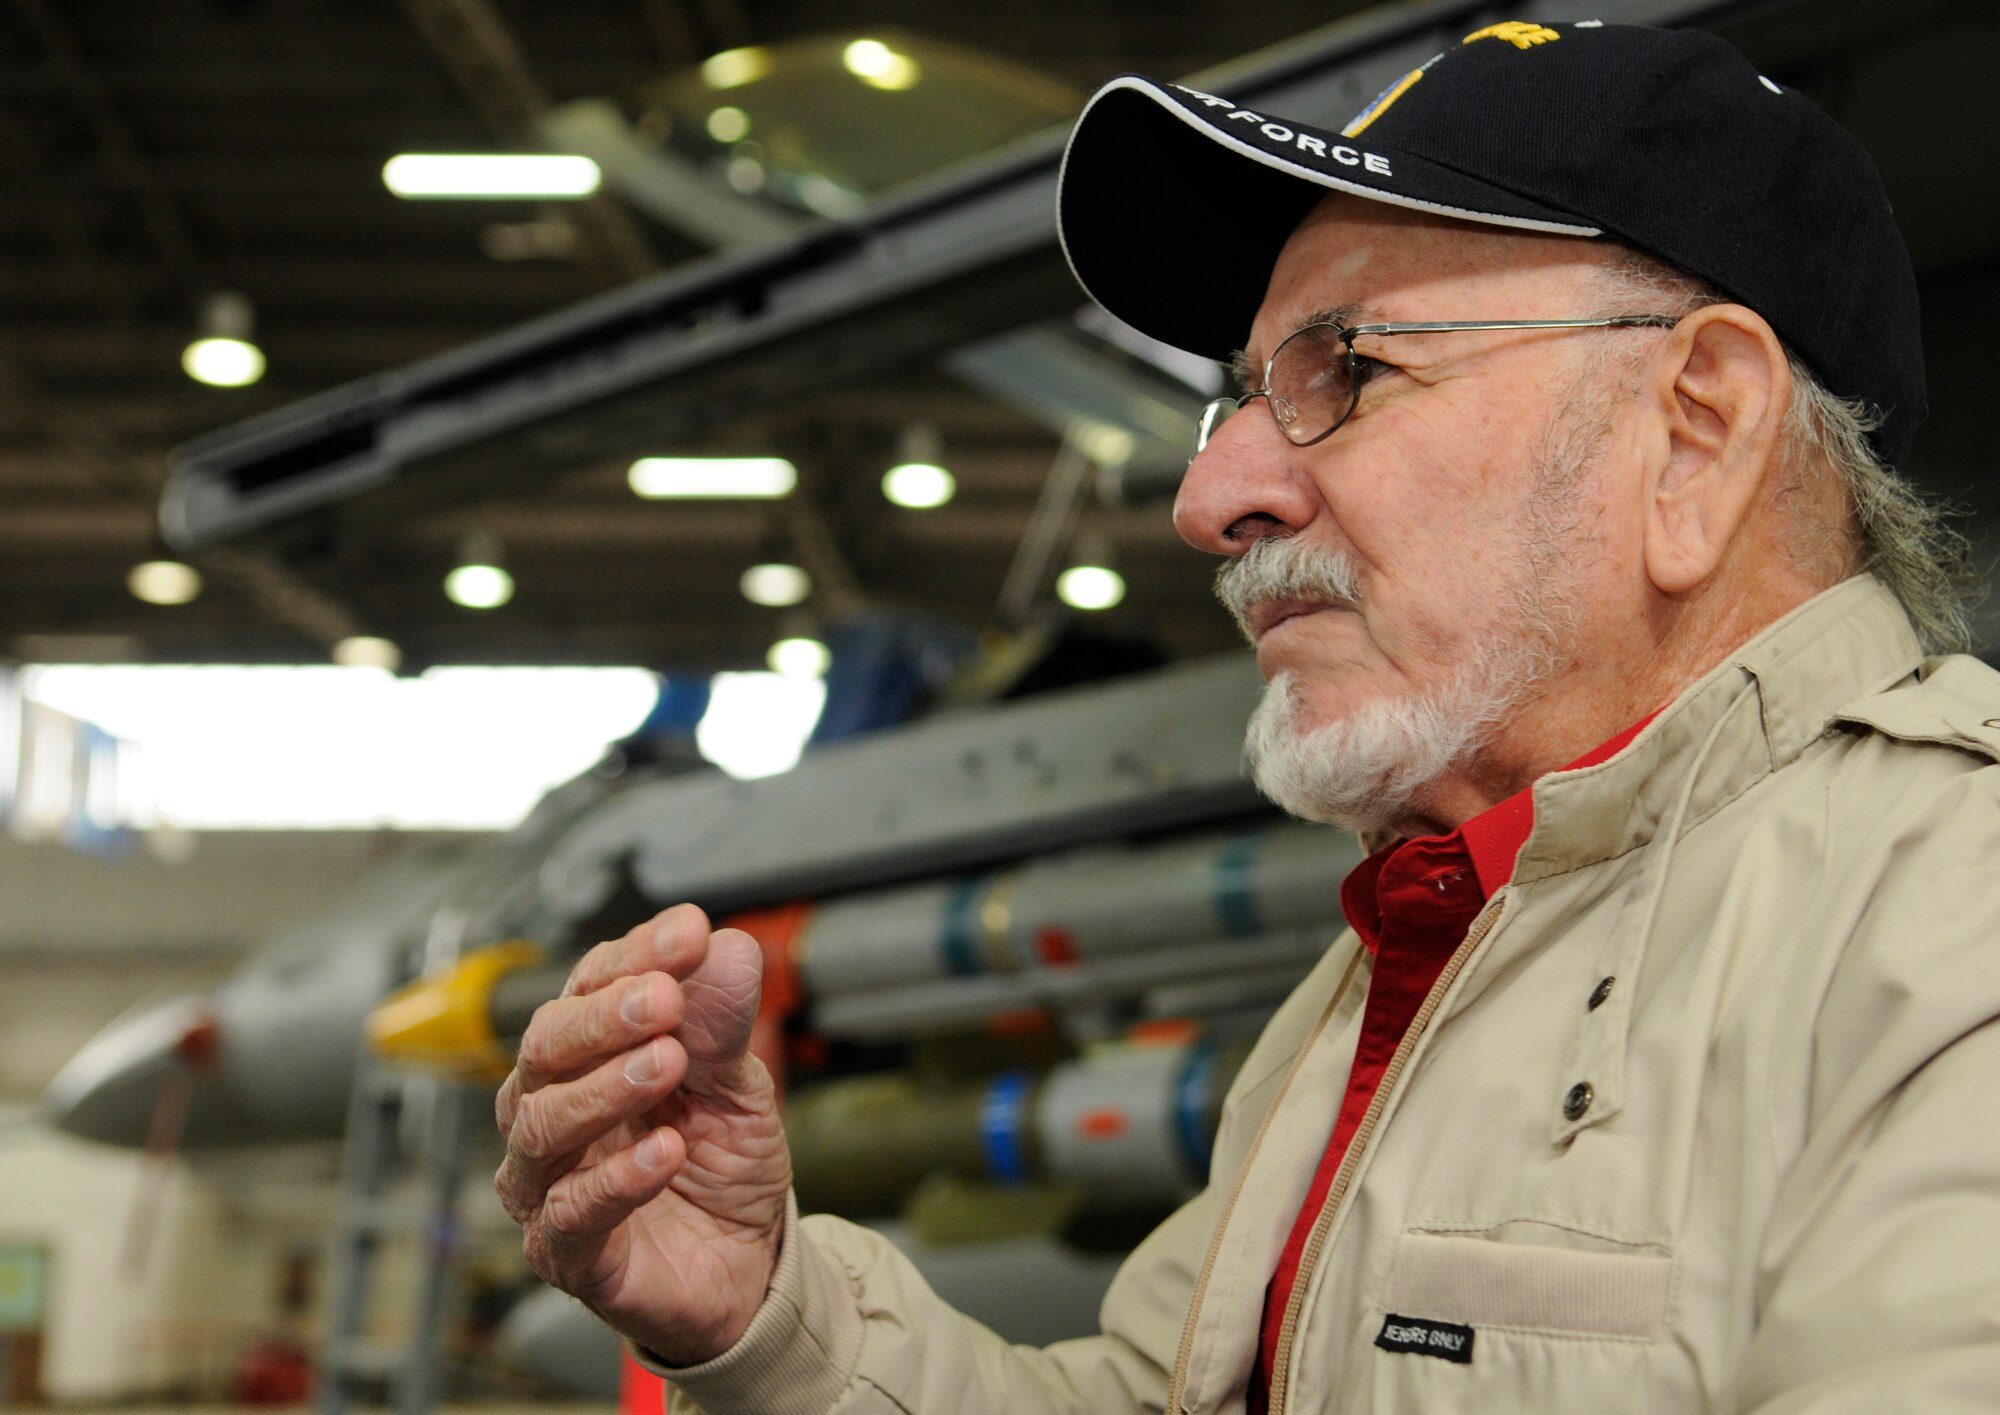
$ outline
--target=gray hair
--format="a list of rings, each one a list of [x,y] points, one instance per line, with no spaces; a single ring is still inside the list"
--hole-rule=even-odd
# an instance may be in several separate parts
[[[1853,527],[1818,527],[1804,553],[1826,567],[1855,565],[1877,576],[1901,602],[1927,652],[1963,652],[1971,647],[1970,617],[1977,577],[1969,567],[1970,543],[1952,523],[1958,513],[1925,495],[1886,464],[1868,439],[1883,422],[1880,412],[1861,400],[1840,397],[1787,346],[1794,388],[1784,431],[1784,495],[1810,491],[1829,474],[1839,480]],[[1682,316],[1729,298],[1702,281],[1649,254],[1619,246],[1604,275],[1604,296],[1620,307],[1612,313],[1659,313]]]

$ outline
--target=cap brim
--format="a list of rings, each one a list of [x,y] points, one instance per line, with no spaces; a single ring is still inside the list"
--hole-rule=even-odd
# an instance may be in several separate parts
[[[1207,357],[1224,360],[1243,345],[1283,244],[1310,209],[1331,190],[1464,221],[1575,236],[1603,234],[1579,218],[1400,149],[1245,110],[1211,96],[1129,74],[1106,85],[1088,103],[1070,137],[1059,180],[1059,235],[1066,258],[1084,291],[1111,313],[1160,341]]]

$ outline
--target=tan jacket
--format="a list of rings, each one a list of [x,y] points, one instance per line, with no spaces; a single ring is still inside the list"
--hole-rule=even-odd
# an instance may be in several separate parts
[[[2000,1409],[2000,768],[2000,676],[1966,657],[1922,661],[1903,613],[1878,583],[1860,577],[1819,596],[1738,650],[1608,762],[1537,782],[1535,833],[1422,1007],[1350,1149],[1302,1264],[1274,1382],[1273,1412],[1959,1411]],[[1369,961],[1348,933],[1275,1016],[1228,1097],[1208,1187],[1133,1253],[1104,1301],[1101,1336],[1040,1350],[1010,1346],[940,1303],[892,1247],[863,1229],[823,1216],[792,1224],[770,1297],[736,1348],[672,1379],[713,1415],[913,1415],[1243,1411],[1266,1286],[1330,1131],[1358,1031]]]

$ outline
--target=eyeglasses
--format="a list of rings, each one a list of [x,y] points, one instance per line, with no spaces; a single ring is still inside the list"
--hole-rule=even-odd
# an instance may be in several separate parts
[[[1536,320],[1461,322],[1383,323],[1347,326],[1329,320],[1304,325],[1281,341],[1265,364],[1263,386],[1241,395],[1217,398],[1204,407],[1197,425],[1196,454],[1204,450],[1221,424],[1255,398],[1266,399],[1281,433],[1296,446],[1310,446],[1327,438],[1351,416],[1376,361],[1356,352],[1353,341],[1359,337],[1420,333],[1539,329],[1672,328],[1679,318],[1665,315],[1635,315],[1600,319]]]

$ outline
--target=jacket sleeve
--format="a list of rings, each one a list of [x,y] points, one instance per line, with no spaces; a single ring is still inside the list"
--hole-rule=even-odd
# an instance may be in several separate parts
[[[894,1245],[868,1229],[826,1215],[800,1219],[792,1206],[771,1291],[744,1336],[724,1354],[698,1367],[665,1368],[638,1350],[639,1361],[668,1382],[668,1415],[919,1415],[936,1410],[958,1415],[1115,1415],[1163,1410],[1183,1317],[1214,1221],[1211,1189],[1196,1197],[1152,1233],[1122,1266],[1102,1305],[1103,1334],[1039,1348],[1011,1344],[941,1300]]]
[[[1926,801],[1921,821],[1875,820],[1868,825],[1878,874],[1823,997],[1816,1024],[1807,1140],[1778,1198],[1760,1255],[1757,1326],[1739,1373],[1739,1407],[1760,1415],[1858,1415],[1886,1410],[1989,1410],[2000,1396],[2000,784],[2000,766],[1961,772]]]

